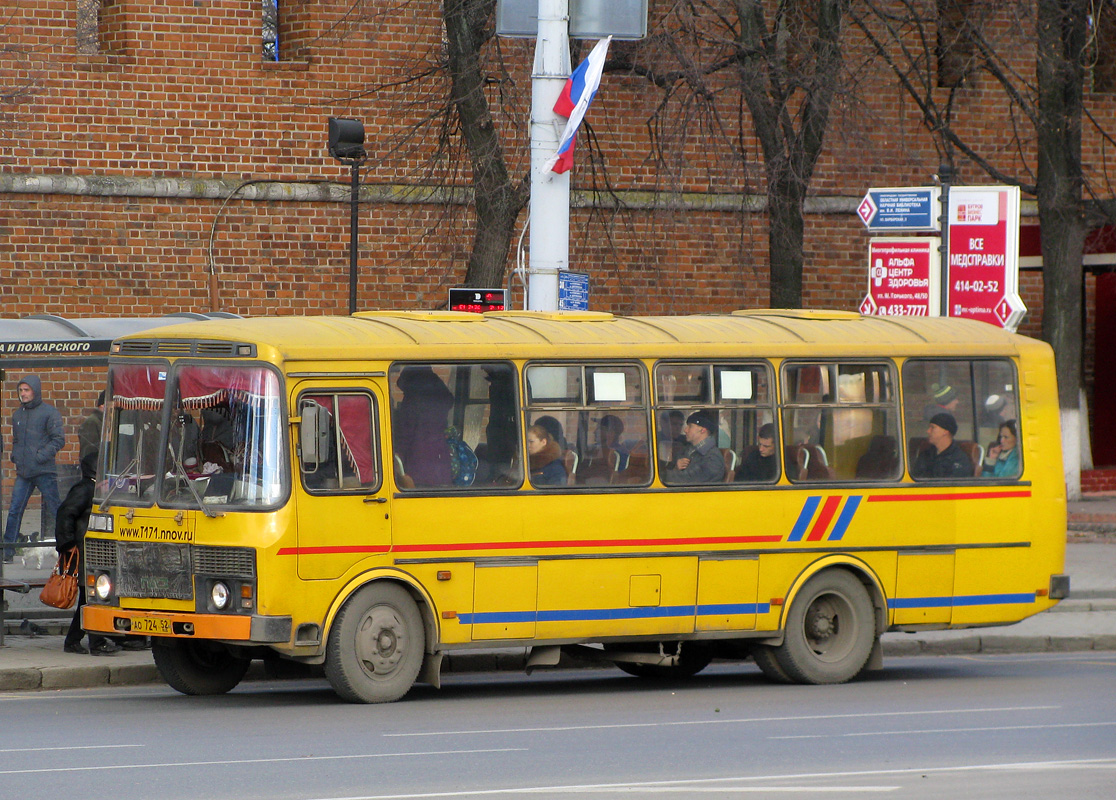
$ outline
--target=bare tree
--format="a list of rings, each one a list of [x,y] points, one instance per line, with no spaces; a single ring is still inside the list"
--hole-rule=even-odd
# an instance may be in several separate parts
[[[1020,3],[900,0],[886,3],[864,0],[852,16],[879,56],[890,65],[903,87],[919,108],[924,126],[935,135],[949,163],[964,157],[999,182],[1017,186],[1037,198],[1042,242],[1044,294],[1043,335],[1056,353],[1068,480],[1071,495],[1079,493],[1081,424],[1080,401],[1083,385],[1083,348],[1084,326],[1082,257],[1087,230],[1112,218],[1113,201],[1099,198],[1087,180],[1082,155],[1083,94],[1091,7],[1089,0],[1033,0]],[[1013,147],[1018,168],[1005,168],[995,153],[982,151],[953,119],[954,102],[967,83],[987,77],[1003,92],[1015,130]],[[936,80],[934,69],[944,49],[961,44],[967,58],[951,81]],[[1036,79],[1031,79],[1016,67],[1020,42],[1034,46]],[[1007,40],[1002,38],[1003,28],[984,23],[993,12],[1002,15],[1011,10],[1018,25]],[[944,40],[940,32],[948,27],[955,37]],[[1029,18],[1036,22],[1032,33],[1027,29]],[[943,91],[941,82],[952,84]]]

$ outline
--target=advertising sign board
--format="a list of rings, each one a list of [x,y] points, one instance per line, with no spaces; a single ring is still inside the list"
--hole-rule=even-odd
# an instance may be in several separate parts
[[[939,253],[940,237],[919,237],[887,238],[881,237],[869,241],[868,292],[860,307],[861,313],[868,315],[937,316],[940,304],[940,257]]]
[[[947,311],[949,315],[980,320],[1015,331],[1027,310],[1018,294],[1019,217],[1020,191],[1018,187],[996,186],[955,187],[950,189],[948,207],[948,268],[946,272]]]
[[[940,187],[922,187],[918,188],[870,188],[857,209],[857,214],[870,231],[935,231],[940,229]]]

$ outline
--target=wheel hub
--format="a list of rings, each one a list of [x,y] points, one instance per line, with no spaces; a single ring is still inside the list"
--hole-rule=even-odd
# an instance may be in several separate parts
[[[407,650],[408,644],[405,623],[396,610],[389,606],[375,606],[364,615],[358,628],[356,640],[356,654],[363,668],[374,676],[387,676],[397,669]]]

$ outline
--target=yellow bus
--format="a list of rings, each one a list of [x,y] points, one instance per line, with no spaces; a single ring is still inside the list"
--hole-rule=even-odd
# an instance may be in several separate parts
[[[964,319],[871,318],[844,312],[764,310],[682,317],[621,317],[603,313],[366,312],[347,317],[237,319],[188,323],[113,342],[97,493],[84,550],[87,630],[152,636],[154,661],[168,684],[185,694],[218,694],[236,686],[254,657],[319,664],[339,695],[352,702],[393,701],[418,681],[438,685],[443,654],[464,648],[529,647],[528,666],[555,664],[561,652],[608,661],[637,676],[693,675],[715,658],[752,658],[773,681],[839,683],[881,665],[881,633],[1010,624],[1049,608],[1069,593],[1064,567],[1065,506],[1054,361],[1047,344]]]

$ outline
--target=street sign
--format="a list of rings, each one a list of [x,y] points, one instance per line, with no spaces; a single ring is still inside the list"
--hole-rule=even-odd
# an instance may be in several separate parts
[[[1014,331],[1027,311],[1018,293],[1019,214],[1020,192],[1018,187],[996,186],[955,187],[950,189],[948,207],[948,232],[947,315],[981,320]]]
[[[610,35],[617,39],[641,39],[646,36],[648,0],[569,0],[568,13],[568,34],[570,38],[589,39],[600,39]],[[497,0],[496,13],[497,34],[505,37],[534,38],[538,35],[538,0]]]
[[[874,188],[869,190],[857,208],[857,215],[870,231],[940,231],[940,189],[936,186],[915,188]]]
[[[937,316],[939,307],[940,237],[919,237],[885,238],[873,238],[869,243],[868,292],[860,307],[861,314],[888,316]]]
[[[569,311],[588,311],[589,283],[589,274],[563,270],[558,273],[559,286],[558,291],[558,310]]]
[[[478,313],[482,313],[490,311],[502,311],[506,309],[506,289],[476,289],[460,287],[449,289],[448,309],[452,311],[460,311]]]

